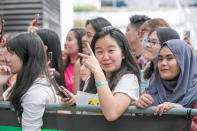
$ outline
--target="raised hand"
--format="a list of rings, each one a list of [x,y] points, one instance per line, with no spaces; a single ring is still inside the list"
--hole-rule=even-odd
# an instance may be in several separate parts
[[[38,29],[38,24],[39,14],[35,14],[35,17],[30,24],[30,26],[29,26],[27,31],[32,33],[36,33]]]
[[[0,82],[0,86],[4,85],[7,81],[11,75],[11,70],[9,66],[1,65],[0,66],[0,79],[1,77]]]
[[[79,56],[83,57],[84,61],[84,65],[94,74],[97,72],[102,72],[102,70],[99,63],[92,50],[90,47],[91,46],[87,43],[86,42],[86,46],[90,55],[86,55],[81,53],[78,53]]]

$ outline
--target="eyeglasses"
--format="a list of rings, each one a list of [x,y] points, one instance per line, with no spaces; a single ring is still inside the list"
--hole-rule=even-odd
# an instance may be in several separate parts
[[[140,33],[142,37],[145,33],[147,31],[144,29],[142,29]]]
[[[155,40],[152,40],[152,42],[149,38],[148,40],[148,37],[144,37],[142,41],[142,44],[145,49],[147,45],[152,46],[157,44],[161,44],[161,43]]]

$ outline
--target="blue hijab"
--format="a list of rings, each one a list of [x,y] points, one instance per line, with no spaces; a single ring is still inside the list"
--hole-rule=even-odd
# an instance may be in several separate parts
[[[197,101],[197,64],[196,57],[193,53],[191,48],[184,41],[176,39],[172,40],[170,40],[166,42],[162,45],[162,47],[167,46],[171,51],[175,57],[179,65],[180,69],[180,73],[177,77],[172,80],[163,80],[160,76],[158,69],[158,66],[157,66],[156,66],[155,73],[152,77],[152,79],[148,88],[147,89],[147,93],[151,95],[151,96],[154,100],[153,106],[156,106],[163,103],[164,102],[169,102],[181,104],[183,106],[189,108],[193,108],[194,103]],[[158,56],[157,56],[155,61],[156,65],[159,64],[158,63]]]

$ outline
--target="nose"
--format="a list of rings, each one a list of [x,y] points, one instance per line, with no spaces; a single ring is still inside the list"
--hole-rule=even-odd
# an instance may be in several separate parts
[[[86,69],[85,65],[81,65],[80,69],[83,73]]]
[[[109,55],[106,51],[106,53],[104,53],[103,58],[103,60],[108,60],[109,59]]]
[[[66,42],[65,40],[64,47],[65,49],[68,44],[67,40]]]
[[[164,59],[161,61],[161,65],[164,66],[167,64],[167,60],[165,59]]]
[[[82,36],[82,42],[85,42],[86,40],[86,35]]]

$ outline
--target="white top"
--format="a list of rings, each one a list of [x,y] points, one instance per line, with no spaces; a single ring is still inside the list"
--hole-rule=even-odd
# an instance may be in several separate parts
[[[138,98],[139,100],[139,87],[138,80],[136,76],[137,75],[131,74],[127,74],[123,75],[115,87],[113,91],[112,90],[113,95],[116,93],[123,93],[130,97],[133,101],[130,105],[134,104],[134,103]],[[77,103],[79,105],[85,104],[89,104],[89,99],[94,100],[94,101],[99,100],[98,95],[98,94],[85,93],[78,91],[77,94],[78,98]],[[98,113],[86,112],[77,112],[77,114],[82,114],[95,115],[99,115]],[[125,112],[124,115],[127,115]],[[90,81],[86,82],[88,83]],[[88,84],[86,84],[87,87]]]
[[[118,92],[123,93],[127,95],[133,100],[135,101],[136,100],[139,98],[139,86],[137,77],[133,74],[127,74],[123,75],[117,84],[112,92],[113,94],[118,93]],[[132,102],[131,104],[133,104]]]
[[[123,75],[117,84],[112,92],[113,94],[118,93],[118,92],[123,93],[127,95],[133,100],[135,101],[135,100],[139,99],[139,87],[140,89],[139,85],[138,80],[136,76],[137,75],[131,74],[127,74]],[[85,84],[84,87],[86,89],[88,85],[89,81],[89,79],[88,79]]]
[[[27,92],[22,96],[21,101],[22,101],[21,105],[23,109],[22,118],[22,131],[41,131],[41,128],[43,124],[43,120],[42,119],[45,109],[45,105],[48,104],[59,103],[59,98],[56,94],[55,90],[53,87],[46,78],[37,78]]]

